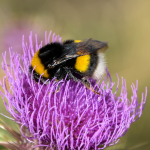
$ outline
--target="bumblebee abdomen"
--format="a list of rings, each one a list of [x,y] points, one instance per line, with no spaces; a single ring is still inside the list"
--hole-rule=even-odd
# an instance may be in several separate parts
[[[98,65],[98,55],[97,53],[93,53],[91,54],[77,57],[75,63],[75,67],[74,65],[75,70],[81,74],[81,75],[86,76],[92,77]]]
[[[97,53],[97,61],[96,65],[97,63],[95,70],[93,70],[93,72],[92,77],[97,80],[99,79],[104,75],[106,67],[106,63],[104,58],[104,54],[102,53]]]
[[[76,58],[75,67],[76,70],[80,72],[84,73],[88,70],[90,63],[90,55],[83,55],[85,56],[80,56]]]

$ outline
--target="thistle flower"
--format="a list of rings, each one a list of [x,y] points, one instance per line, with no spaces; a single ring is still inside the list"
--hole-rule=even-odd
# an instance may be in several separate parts
[[[132,122],[136,121],[141,116],[146,100],[147,90],[146,88],[145,97],[142,92],[142,99],[140,105],[138,102],[137,93],[138,87],[138,83],[131,85],[133,95],[130,101],[127,97],[126,81],[122,78],[121,92],[119,96],[116,96],[119,85],[119,76],[116,92],[112,91],[114,84],[108,71],[106,69],[107,77],[97,83],[91,78],[91,82],[94,88],[101,95],[98,95],[88,89],[81,83],[70,80],[68,81],[64,80],[57,82],[54,80],[50,81],[47,85],[42,85],[33,81],[28,72],[31,59],[34,54],[43,44],[38,45],[36,35],[36,45],[32,45],[32,32],[29,38],[29,46],[25,43],[23,37],[23,56],[13,52],[11,48],[9,51],[10,55],[10,65],[6,61],[6,52],[3,56],[3,60],[2,67],[6,74],[2,82],[0,83],[4,91],[5,92],[0,92],[2,96],[5,106],[14,121],[20,125],[21,135],[31,143],[30,149],[38,148],[42,149],[67,150],[72,150],[76,149],[80,150],[97,149],[103,149],[106,147],[117,143],[122,136],[126,133]],[[60,36],[56,36],[53,34],[51,42],[57,41],[61,42]],[[47,32],[45,35],[45,45],[49,42],[51,35],[51,31],[47,39]],[[60,88],[59,92],[56,92],[59,84]],[[6,85],[8,79],[9,89]]]

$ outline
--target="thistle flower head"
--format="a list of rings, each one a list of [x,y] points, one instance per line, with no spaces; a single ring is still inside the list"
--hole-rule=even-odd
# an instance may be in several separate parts
[[[22,45],[23,47],[23,56],[13,52],[11,48],[9,51],[10,59],[10,63],[6,63],[6,52],[3,56],[3,60],[2,67],[6,74],[2,82],[0,83],[4,91],[0,91],[6,108],[16,123],[20,124],[21,133],[28,141],[32,143],[32,148],[39,147],[42,149],[71,150],[78,149],[103,149],[107,146],[112,145],[118,142],[120,137],[126,133],[131,124],[141,116],[146,100],[147,91],[146,89],[145,98],[143,93],[142,95],[142,99],[139,105],[137,95],[138,83],[136,85],[132,84],[131,87],[133,94],[130,101],[127,97],[126,81],[122,79],[121,92],[119,96],[115,96],[119,87],[119,76],[116,92],[112,91],[114,84],[108,71],[107,71],[107,77],[97,83],[92,79],[91,80],[94,88],[100,95],[96,94],[87,88],[81,83],[70,80],[68,81],[64,80],[57,82],[53,80],[46,85],[35,82],[29,74],[28,70],[34,53],[42,46],[42,43],[38,45],[36,36],[36,45],[32,45],[32,33],[29,38],[29,46],[23,41]],[[61,42],[61,38],[53,34],[51,42],[57,41]],[[50,41],[51,33],[45,36],[45,45]],[[9,88],[5,85],[8,79]],[[56,93],[58,86],[60,86],[59,92]],[[25,133],[24,128],[29,131]]]

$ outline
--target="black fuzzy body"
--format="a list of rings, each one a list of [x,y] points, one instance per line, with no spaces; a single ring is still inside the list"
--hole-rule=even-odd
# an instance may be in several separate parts
[[[45,46],[40,49],[38,55],[38,60],[39,58],[43,67],[44,65],[44,70],[47,70],[48,75],[49,73],[49,78],[46,78],[39,74],[34,70],[33,71],[34,66],[30,65],[29,70],[30,74],[33,74],[33,79],[37,82],[38,82],[40,78],[40,83],[44,83],[47,79],[51,80],[54,78],[56,78],[56,80],[60,80],[65,78],[67,75],[67,79],[72,79],[76,81],[81,80],[85,77],[92,77],[93,73],[95,70],[98,64],[98,51],[99,49],[104,47],[107,46],[107,43],[99,41],[89,39],[87,41],[79,43],[80,44],[74,42],[74,40],[68,40],[66,41],[62,44],[57,42],[45,45]],[[88,68],[85,73],[78,71],[75,67],[75,65],[77,58],[84,55],[90,55],[90,62]]]

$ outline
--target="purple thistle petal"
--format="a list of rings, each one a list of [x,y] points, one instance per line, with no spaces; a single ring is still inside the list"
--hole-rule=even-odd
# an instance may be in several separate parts
[[[112,89],[114,84],[107,69],[106,68],[107,77],[97,83],[92,79],[91,79],[94,89],[98,91],[101,95],[98,95],[88,89],[80,82],[68,81],[65,80],[57,82],[53,80],[46,85],[42,85],[33,81],[28,72],[29,65],[34,54],[42,45],[42,41],[39,46],[37,40],[37,34],[36,37],[36,45],[33,45],[32,38],[32,31],[29,37],[29,45],[25,44],[23,36],[23,56],[13,52],[11,47],[9,51],[10,55],[10,64],[8,65],[6,61],[6,53],[3,54],[3,60],[2,67],[6,74],[6,76],[0,84],[5,92],[0,91],[6,108],[11,115],[15,120],[15,121],[21,125],[20,129],[23,136],[30,142],[32,141],[36,147],[44,147],[48,149],[56,149],[60,150],[71,149],[104,149],[106,146],[116,144],[121,136],[125,135],[132,122],[133,122],[140,118],[145,105],[147,94],[147,87],[145,91],[145,98],[142,92],[142,99],[139,105],[137,95],[138,85],[137,81],[136,86],[132,83],[131,87],[133,94],[130,101],[127,97],[126,81],[122,78],[121,92],[119,96],[116,96],[119,86],[119,78],[117,74],[118,80],[116,91],[113,94]],[[45,44],[50,43],[50,37],[52,37],[52,42],[61,42],[61,37],[54,34],[50,31],[49,36],[45,31]],[[23,131],[23,126],[28,129],[32,136],[26,136]],[[60,91],[56,92],[58,85],[60,85]],[[8,80],[9,88],[6,85],[6,79]],[[39,142],[35,142],[36,139]]]

